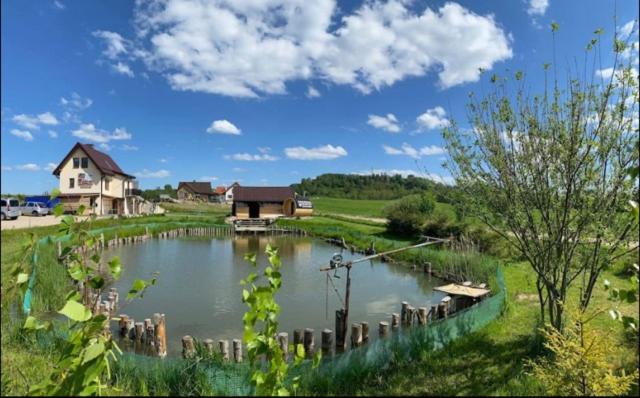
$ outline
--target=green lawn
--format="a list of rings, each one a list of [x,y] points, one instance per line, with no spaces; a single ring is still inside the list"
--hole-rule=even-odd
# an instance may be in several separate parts
[[[395,202],[392,200],[362,200],[322,197],[313,197],[312,200],[314,205],[315,211],[321,214],[326,214],[345,215],[371,217],[380,218],[384,217],[383,208],[390,203]],[[447,213],[454,217],[453,207],[446,203],[438,203],[436,205],[436,212],[440,212]]]

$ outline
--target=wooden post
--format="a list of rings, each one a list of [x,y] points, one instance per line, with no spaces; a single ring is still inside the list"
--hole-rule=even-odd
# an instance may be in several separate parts
[[[156,346],[158,355],[163,358],[167,356],[166,333],[165,315],[156,313],[154,316],[154,323],[156,342]]]
[[[304,343],[305,354],[307,357],[311,357],[313,355],[315,348],[314,329],[310,328],[306,328],[304,331],[304,338],[303,345]]]
[[[425,307],[419,307],[418,310],[418,320],[419,324],[423,326],[427,324],[427,308]]]
[[[447,318],[446,308],[446,304],[441,302],[438,306],[439,318]]]
[[[294,332],[294,336],[293,340],[294,350],[296,350],[298,345],[303,343],[303,333],[301,329],[295,329]]]
[[[239,339],[233,339],[233,350],[234,362],[239,363],[243,361],[242,348],[242,341]]]
[[[126,324],[126,337],[130,339],[134,339],[135,337],[135,319],[131,317],[127,317]]]
[[[408,323],[407,310],[409,306],[409,304],[407,301],[403,301],[401,304],[401,321],[403,325]]]
[[[369,339],[369,326],[368,322],[361,322],[362,328],[362,341],[363,343],[367,343]]]
[[[353,323],[351,327],[351,344],[352,348],[356,348],[362,344],[362,325],[358,323]]]
[[[135,325],[135,335],[136,341],[141,341],[143,336],[144,330],[144,323],[142,322],[136,322]]]
[[[380,323],[379,321],[379,335],[381,338],[386,337],[388,333],[389,323],[385,321],[381,321]]]
[[[285,360],[287,360],[289,348],[288,343],[288,333],[284,332],[280,332],[277,336],[281,351],[283,352],[283,356]]]
[[[436,320],[439,319],[438,308],[438,306],[436,305],[432,305],[431,308],[431,312],[432,320]]]
[[[125,314],[120,314],[119,317],[120,318],[119,323],[120,334],[122,337],[126,336],[127,330],[127,324],[128,316]]]
[[[392,316],[392,323],[391,321],[392,330],[394,331],[398,329],[400,321],[400,314],[396,313],[393,313]]]
[[[218,341],[219,349],[221,354],[224,361],[229,361],[229,341],[224,339]]]
[[[151,346],[155,345],[155,330],[154,326],[150,321],[149,323],[146,327],[146,343]],[[146,321],[145,319],[145,323],[146,325]]]
[[[407,307],[407,311],[406,316],[407,316],[406,323],[407,326],[412,326],[413,324],[414,317],[415,311],[415,307],[414,307],[410,305]]]
[[[335,315],[335,320],[336,342],[336,348],[345,349],[346,338],[345,333],[346,328],[345,326],[344,309],[339,309],[341,310],[336,310]]]
[[[194,342],[193,338],[189,335],[187,335],[182,337],[182,354],[183,358],[193,358],[195,355],[195,349]]]
[[[321,344],[323,356],[331,356],[332,354],[333,342],[333,331],[330,329],[325,329],[322,331],[321,338]]]
[[[209,355],[213,356],[214,354],[215,345],[214,340],[210,339],[205,339],[203,342],[206,350]]]

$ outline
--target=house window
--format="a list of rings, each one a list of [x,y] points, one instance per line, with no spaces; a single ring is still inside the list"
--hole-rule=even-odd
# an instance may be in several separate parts
[[[83,157],[82,159],[81,157],[81,167],[84,168],[88,168],[88,159],[87,157]]]
[[[105,179],[105,190],[107,190],[108,192],[109,188],[109,184],[110,180],[109,179]]]
[[[80,158],[73,158],[73,168],[76,169],[80,167]]]
[[[74,178],[70,178],[69,181],[69,188],[74,188],[75,186],[75,180]]]

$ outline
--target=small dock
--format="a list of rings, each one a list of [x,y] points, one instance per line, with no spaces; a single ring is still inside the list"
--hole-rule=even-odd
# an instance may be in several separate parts
[[[235,232],[243,232],[247,231],[252,232],[264,232],[268,230],[269,223],[270,225],[272,220],[260,218],[253,218],[251,219],[237,219],[233,221],[233,227]]]

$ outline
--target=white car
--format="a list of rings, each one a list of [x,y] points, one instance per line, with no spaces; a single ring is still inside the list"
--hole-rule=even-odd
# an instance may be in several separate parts
[[[21,211],[22,215],[44,216],[49,214],[49,208],[44,203],[38,202],[27,202],[24,206],[23,204]]]
[[[1,198],[1,220],[11,219],[16,220],[21,214],[21,208],[17,199],[13,198]]]

